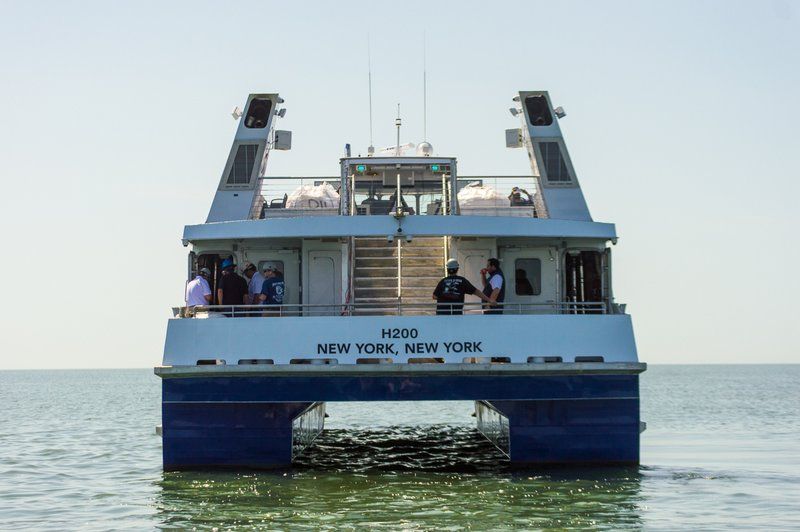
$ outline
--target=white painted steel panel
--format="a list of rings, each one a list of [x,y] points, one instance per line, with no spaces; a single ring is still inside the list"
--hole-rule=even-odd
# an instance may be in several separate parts
[[[382,355],[358,351],[356,344],[393,344],[398,351],[398,355],[389,355],[397,362],[406,362],[409,357],[430,356],[441,357],[448,362],[462,362],[465,356],[509,356],[512,362],[526,362],[530,356],[562,356],[564,362],[573,362],[575,356],[602,355],[606,362],[638,362],[630,315],[549,315],[382,316],[368,317],[270,317],[200,319],[169,319],[163,365],[194,365],[198,359],[224,359],[229,364],[237,364],[241,358],[272,358],[277,363],[288,363],[291,358],[336,358],[340,364],[353,364],[357,358]],[[411,354],[403,347],[408,343],[438,344],[437,350]],[[416,330],[416,338],[386,338],[384,330]],[[349,346],[348,353],[321,353],[320,345]],[[465,342],[479,343],[480,352],[463,352]],[[456,352],[454,342],[462,342],[462,352]],[[451,347],[446,349],[444,342],[450,343]]]

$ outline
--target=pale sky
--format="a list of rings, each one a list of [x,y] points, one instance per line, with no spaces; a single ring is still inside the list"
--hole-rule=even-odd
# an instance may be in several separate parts
[[[641,360],[651,363],[800,363],[798,253],[800,182],[800,97],[800,3],[781,0],[757,2],[353,2],[31,2],[0,0],[0,176],[0,219],[5,250],[0,266],[5,304],[0,309],[0,368],[150,367],[160,363],[169,308],[182,302],[187,250],[179,243],[183,225],[204,222],[237,126],[229,112],[252,92],[280,92],[288,112],[280,127],[293,130],[293,150],[270,156],[270,175],[335,175],[345,142],[362,152],[368,143],[367,34],[372,48],[376,146],[392,144],[395,103],[402,103],[405,141],[422,141],[422,38],[427,38],[429,137],[438,155],[458,157],[461,175],[530,173],[525,151],[505,149],[503,131],[519,124],[507,111],[515,91],[545,89],[568,113],[561,126],[594,220],[616,223],[620,240],[614,251],[615,296],[632,314]]]

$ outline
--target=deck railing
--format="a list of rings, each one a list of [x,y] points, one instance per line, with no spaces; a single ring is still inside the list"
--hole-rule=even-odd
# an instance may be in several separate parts
[[[460,214],[470,216],[501,216],[546,218],[548,213],[536,186],[536,178],[529,176],[458,176],[456,195],[461,197],[454,209],[449,203],[449,182],[443,181],[436,190],[436,183],[422,183],[415,187],[402,187],[402,208],[406,214],[426,215]],[[250,214],[251,219],[280,218],[346,214],[355,215],[388,215],[397,202],[392,200],[390,187],[374,197],[364,190],[357,190],[349,195],[341,190],[341,177],[298,177],[270,176],[260,178]],[[327,183],[337,192],[327,191],[324,196],[322,188],[309,189]],[[511,195],[515,187],[525,191],[512,200]],[[347,186],[352,188],[355,184],[350,179]],[[470,185],[475,185],[476,190],[469,190]]]
[[[449,315],[453,312],[458,312],[460,305],[437,304],[433,302],[429,304],[413,303],[366,303],[329,305],[309,304],[290,304],[275,306],[251,305],[215,305],[188,307],[173,307],[173,315],[177,318],[258,317],[361,316],[389,315],[394,316],[415,316],[436,315],[438,311]],[[564,314],[608,314],[607,305],[603,302],[559,302],[557,303],[504,303],[490,308],[495,311],[501,310],[503,315]],[[477,315],[487,313],[481,303],[464,303],[461,312],[466,315]]]

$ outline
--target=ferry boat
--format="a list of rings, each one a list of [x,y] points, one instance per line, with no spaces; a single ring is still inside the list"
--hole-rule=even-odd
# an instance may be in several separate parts
[[[163,360],[154,372],[162,379],[163,466],[165,470],[286,467],[323,431],[327,401],[398,401],[474,400],[477,429],[507,455],[513,465],[572,464],[638,464],[640,427],[639,375],[647,366],[639,361],[630,317],[613,296],[611,251],[618,238],[614,225],[592,220],[559,126],[564,109],[554,108],[547,91],[521,91],[514,97],[510,111],[522,124],[505,132],[506,146],[526,150],[532,172],[528,176],[460,175],[456,158],[436,156],[427,141],[414,148],[400,145],[399,118],[397,145],[383,152],[352,155],[349,144],[331,176],[272,176],[267,171],[270,151],[291,149],[291,132],[275,128],[286,110],[279,94],[251,94],[235,116],[240,122],[205,224],[186,225],[181,242],[189,249],[187,283],[206,268],[210,291],[216,299],[225,264],[234,263],[239,273],[246,262],[282,274],[284,300],[265,306],[258,300],[176,307],[168,323]],[[432,294],[450,258],[460,263],[459,273],[480,290],[486,278],[481,271],[493,257],[504,272],[505,298],[489,307],[468,295],[461,314],[438,314]]]

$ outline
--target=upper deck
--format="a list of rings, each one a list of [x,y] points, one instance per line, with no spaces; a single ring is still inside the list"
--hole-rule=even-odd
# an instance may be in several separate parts
[[[565,115],[560,108],[553,110],[548,94],[543,91],[526,91],[515,96],[511,114],[520,118],[522,127],[505,131],[506,147],[525,148],[531,165],[531,176],[459,176],[456,158],[432,156],[432,147],[426,143],[421,144],[416,156],[405,156],[399,142],[392,156],[351,157],[349,144],[346,149],[348,155],[340,160],[339,175],[327,177],[280,177],[267,175],[268,156],[272,149],[285,150],[291,149],[291,132],[276,129],[273,122],[285,114],[284,101],[276,94],[254,94],[249,97],[206,222],[296,218],[316,216],[354,216],[391,215],[398,219],[417,216],[469,216],[571,220],[589,222],[591,218],[557,120]]]

